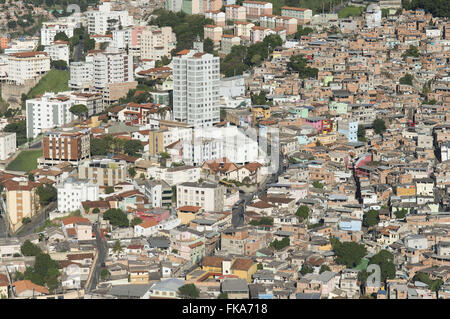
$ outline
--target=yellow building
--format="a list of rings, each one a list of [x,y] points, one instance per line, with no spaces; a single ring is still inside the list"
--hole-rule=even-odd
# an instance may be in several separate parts
[[[199,206],[182,206],[177,209],[177,217],[181,219],[181,224],[186,225],[187,225],[194,219],[195,219],[197,213],[199,213],[202,208]]]
[[[36,189],[40,184],[35,182],[9,180],[3,183],[6,194],[6,203],[7,215],[11,230],[14,232],[22,226],[24,218],[31,218],[36,215],[37,212],[40,207],[39,201],[39,197],[36,193]]]
[[[257,270],[257,263],[253,262],[253,260],[246,258],[236,258],[233,262],[231,268],[231,274],[238,276],[241,279],[243,279],[250,283],[252,282],[252,276]]]
[[[403,185],[398,185],[396,188],[396,195],[399,196],[415,196],[416,194],[416,188],[414,184],[405,184]]]
[[[164,152],[164,132],[168,131],[166,130],[150,130],[149,133],[149,156],[153,156],[162,152]]]
[[[138,266],[131,266],[130,269],[130,283],[133,284],[148,284],[149,280],[149,273],[146,267]]]
[[[266,120],[270,118],[271,115],[270,106],[266,105],[254,105],[256,106],[252,106],[251,110],[252,114],[253,115],[255,120],[257,119],[258,120],[262,119]]]

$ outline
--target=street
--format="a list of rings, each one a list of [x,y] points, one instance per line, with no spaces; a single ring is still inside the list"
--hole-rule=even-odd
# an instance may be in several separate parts
[[[107,245],[105,239],[101,235],[98,229],[98,225],[96,223],[93,228],[96,238],[96,243],[98,256],[93,272],[90,282],[89,282],[86,290],[89,291],[96,289],[99,279],[101,269],[101,265],[105,262],[107,250]]]
[[[48,213],[55,209],[57,204],[57,202],[51,202],[49,205],[42,210],[35,216],[32,219],[30,223],[26,224],[21,228],[20,228],[16,234],[20,236],[25,236],[34,233],[34,230],[39,227],[43,225],[46,220],[48,216]]]

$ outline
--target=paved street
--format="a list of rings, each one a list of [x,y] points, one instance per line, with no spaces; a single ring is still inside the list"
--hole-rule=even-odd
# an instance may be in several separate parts
[[[17,235],[21,236],[25,236],[34,233],[34,230],[38,227],[42,226],[47,218],[48,217],[48,213],[55,209],[57,205],[57,203],[56,202],[52,202],[42,211],[36,216],[34,217],[30,223],[23,226],[17,233]]]
[[[107,251],[107,244],[105,240],[101,235],[98,229],[98,225],[96,224],[93,228],[94,231],[96,236],[96,243],[98,251],[98,256],[94,269],[91,280],[90,281],[87,288],[87,291],[90,291],[95,290],[99,281],[100,272],[102,267],[101,265],[105,262]]]

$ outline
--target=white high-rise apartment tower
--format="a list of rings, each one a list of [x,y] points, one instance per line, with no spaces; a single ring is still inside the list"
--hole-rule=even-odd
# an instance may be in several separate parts
[[[173,114],[175,120],[187,123],[196,127],[208,127],[220,121],[220,95],[219,91],[220,79],[220,66],[219,57],[215,57],[211,54],[207,53],[201,53],[195,50],[182,50],[177,56],[173,58],[173,75],[174,79],[173,100]]]

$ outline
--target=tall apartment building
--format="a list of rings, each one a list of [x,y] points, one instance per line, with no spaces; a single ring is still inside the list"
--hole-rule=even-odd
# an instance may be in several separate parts
[[[91,87],[93,84],[93,62],[72,62],[69,67],[70,73],[70,77],[68,85],[70,89],[75,90],[80,90]]]
[[[120,11],[111,11],[111,2],[103,2],[98,8],[98,10],[92,11],[87,11],[87,20],[88,32],[91,34],[99,34],[104,35],[108,31],[120,29],[120,27],[126,27],[131,26],[134,24],[132,15],[131,17],[126,10]]]
[[[281,15],[283,16],[296,18],[297,19],[299,24],[305,24],[311,21],[312,15],[312,9],[300,8],[285,6],[281,7]]]
[[[224,187],[218,184],[207,182],[197,183],[199,182],[185,182],[177,186],[177,207],[186,206],[196,206],[201,207],[207,212],[218,212],[223,210],[224,202]]]
[[[246,18],[249,19],[257,19],[262,15],[272,15],[273,6],[272,3],[268,2],[260,1],[243,1],[242,4],[246,9]]]
[[[16,133],[12,133],[2,132],[0,134],[0,160],[5,160],[9,158],[10,156],[14,154],[17,149],[16,138]]]
[[[72,121],[76,118],[68,109],[76,103],[67,95],[51,93],[45,93],[42,97],[31,99],[26,101],[26,120],[27,138],[34,138],[39,134],[47,130],[62,126]]]
[[[40,206],[39,203],[39,197],[36,193],[36,188],[41,184],[29,181],[25,178],[13,178],[3,183],[6,194],[6,210],[8,221],[10,225],[10,229],[14,232],[23,225],[23,219],[28,217],[29,218],[35,216]]]
[[[176,12],[180,12],[182,9],[183,4],[183,0],[165,0],[165,9],[168,11]]]
[[[86,129],[79,130],[73,129],[68,130],[64,130],[45,132],[42,143],[43,145],[43,155],[39,160],[40,164],[49,165],[56,165],[62,162],[68,162],[74,165],[78,165],[81,161],[90,158],[90,132]]]
[[[133,58],[124,52],[100,52],[102,53],[95,54],[93,58],[93,83],[95,88],[100,89],[107,88],[108,84],[128,82],[134,81],[133,68]]]
[[[53,42],[49,45],[45,46],[44,51],[48,53],[50,57],[51,61],[55,61],[62,60],[69,64],[69,60],[70,52],[69,43],[65,41],[56,41],[54,42]]]
[[[140,45],[141,59],[145,59],[160,60],[164,56],[171,58],[171,52],[176,46],[176,36],[171,27],[164,27],[160,28],[156,26],[149,26],[141,33],[140,40]]]
[[[221,26],[213,25],[205,25],[204,28],[204,39],[210,38],[215,44],[220,43],[223,33],[223,29]]]
[[[8,81],[13,82],[19,85],[23,85],[27,79],[28,80],[33,79],[39,76],[44,74],[50,70],[50,57],[47,52],[35,51],[30,52],[22,52],[10,54],[8,57]]]
[[[92,181],[100,186],[113,186],[118,183],[123,182],[128,177],[127,168],[127,164],[124,160],[103,159],[99,160],[86,161],[79,165],[78,172],[78,179],[88,179]]]
[[[54,42],[54,38],[58,33],[62,32],[66,34],[69,39],[73,36],[74,30],[76,28],[76,24],[72,22],[43,22],[41,30],[41,44],[45,46],[50,44]]]
[[[81,208],[81,203],[84,201],[95,201],[99,199],[99,186],[90,182],[92,181],[86,180],[81,180],[70,177],[62,183],[56,186],[57,190],[58,208],[59,212],[70,212],[75,211]]]
[[[173,75],[174,79],[173,104],[174,119],[178,121],[185,122],[195,127],[210,126],[220,121],[220,96],[219,92],[220,76],[220,68],[219,57],[215,57],[211,54],[197,52],[196,50],[185,50],[180,52],[173,59]]]

